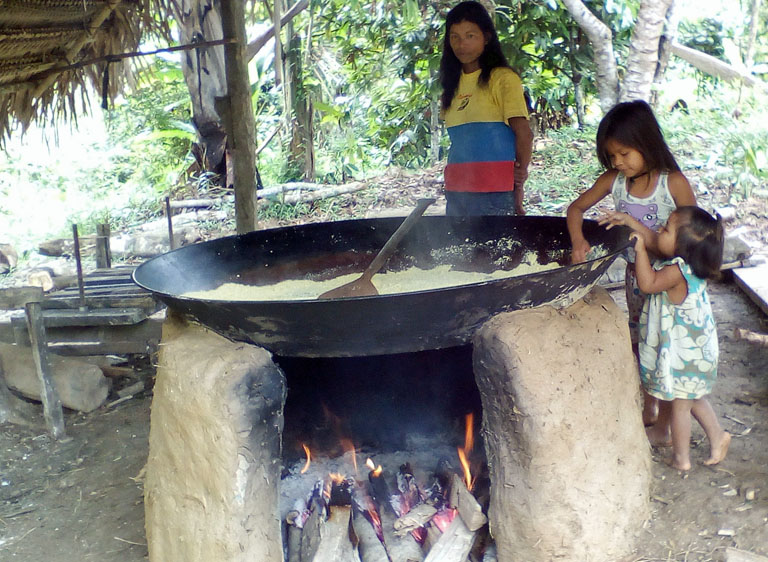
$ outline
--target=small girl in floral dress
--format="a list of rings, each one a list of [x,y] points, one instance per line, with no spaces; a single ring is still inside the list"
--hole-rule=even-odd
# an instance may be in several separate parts
[[[691,468],[689,445],[691,433],[691,415],[702,426],[710,443],[710,455],[704,465],[717,464],[725,458],[731,439],[730,434],[723,430],[711,405],[705,396],[710,394],[717,374],[718,344],[715,323],[706,287],[706,279],[718,278],[722,259],[723,243],[723,223],[699,207],[685,206],[674,211],[663,228],[658,232],[657,247],[660,254],[667,259],[651,265],[643,236],[635,232],[631,235],[635,240],[637,278],[640,289],[648,295],[640,319],[639,361],[642,384],[649,394],[663,401],[671,401],[671,408],[661,409],[658,421],[646,430],[652,443],[667,443],[671,434],[673,456],[669,463],[674,468],[685,471]],[[620,221],[633,227],[632,218]],[[661,413],[669,411],[670,420]]]

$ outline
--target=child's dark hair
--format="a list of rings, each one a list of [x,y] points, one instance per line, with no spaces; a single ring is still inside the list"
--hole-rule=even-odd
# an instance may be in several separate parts
[[[675,254],[685,260],[697,276],[704,279],[716,279],[720,277],[720,269],[722,261],[724,238],[723,232],[722,219],[719,215],[715,218],[706,211],[696,206],[684,206],[676,209],[673,213],[679,218],[675,246]]]
[[[465,21],[476,24],[483,32],[487,41],[483,52],[479,59],[481,73],[478,83],[482,86],[488,83],[492,70],[497,67],[509,67],[508,63],[502,51],[499,39],[491,17],[483,5],[475,1],[465,1],[458,4],[448,12],[446,18],[442,57],[440,65],[440,82],[443,88],[443,92],[441,96],[441,106],[445,111],[449,108],[454,97],[460,80],[462,69],[462,64],[455,55],[450,44],[450,32],[452,25]]]
[[[670,172],[681,170],[665,141],[659,124],[651,108],[644,100],[618,103],[605,115],[599,124],[596,139],[597,155],[600,162],[605,169],[613,169],[610,158],[605,148],[606,143],[610,138],[640,152],[644,160],[648,170],[658,170]]]

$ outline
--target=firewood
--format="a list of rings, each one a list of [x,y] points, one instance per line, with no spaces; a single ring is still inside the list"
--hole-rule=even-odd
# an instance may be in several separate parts
[[[385,548],[392,562],[420,562],[424,559],[421,547],[412,535],[408,533],[403,534],[396,532],[395,524],[398,517],[391,503],[391,495],[387,484],[388,472],[383,472],[378,475],[371,472],[369,479],[373,492],[373,497],[377,504],[380,518]]]
[[[470,531],[464,523],[461,517],[455,517],[449,526],[434,546],[432,547],[423,562],[465,562],[470,552],[476,536],[476,532]]]
[[[738,340],[742,340],[757,344],[763,346],[768,346],[768,335],[755,332],[739,328],[734,328],[734,337]]]
[[[300,562],[301,558],[301,546],[302,528],[298,524],[301,516],[300,512],[296,510],[291,510],[286,516],[285,522],[286,524],[286,537],[287,557],[286,562]]]
[[[409,533],[417,529],[425,526],[437,511],[435,507],[426,503],[422,503],[415,506],[407,512],[394,521],[395,534],[401,536]]]
[[[328,513],[328,507],[323,496],[324,483],[321,479],[314,487],[307,505],[309,512],[309,516],[304,523],[301,537],[300,554],[300,560],[312,560],[319,548],[322,537],[322,533],[321,529],[327,519]]]
[[[330,509],[328,518],[320,527],[320,542],[313,558],[308,559],[312,562],[360,562],[359,556],[350,540],[351,506],[335,506]]]
[[[356,539],[359,556],[362,562],[392,562],[371,523],[365,516],[359,506],[353,502],[352,511],[352,526]]]
[[[450,503],[452,507],[457,509],[467,527],[471,531],[476,531],[487,523],[487,517],[483,514],[481,506],[467,488],[462,478],[455,474],[453,476],[450,495]]]

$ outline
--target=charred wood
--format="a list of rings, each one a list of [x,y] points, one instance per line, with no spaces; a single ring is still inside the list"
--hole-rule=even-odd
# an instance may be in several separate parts
[[[421,562],[423,558],[422,550],[419,544],[411,534],[396,533],[395,526],[398,517],[391,503],[391,495],[387,480],[389,474],[385,471],[377,475],[371,472],[369,478],[373,492],[373,497],[378,507],[384,543],[387,552],[392,562]]]

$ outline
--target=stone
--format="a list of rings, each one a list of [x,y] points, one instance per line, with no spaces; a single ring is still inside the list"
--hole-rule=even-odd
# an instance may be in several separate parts
[[[58,356],[48,351],[52,382],[63,407],[83,412],[93,411],[105,403],[110,389],[110,382],[96,365],[75,358]],[[37,400],[41,400],[40,384],[31,348],[10,344],[0,343],[0,372],[4,375],[8,387],[24,396]]]
[[[473,364],[483,408],[483,435],[492,485],[488,517],[500,560],[579,562],[610,562],[631,554],[633,542],[650,515],[649,492],[651,477],[650,449],[642,421],[639,377],[631,345],[625,313],[618,308],[605,289],[597,288],[571,306],[559,311],[547,306],[500,314],[488,321],[474,337]]]

